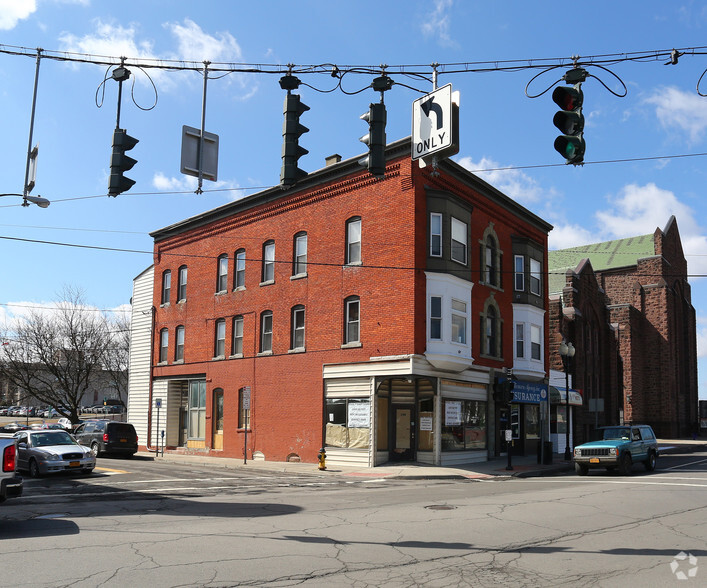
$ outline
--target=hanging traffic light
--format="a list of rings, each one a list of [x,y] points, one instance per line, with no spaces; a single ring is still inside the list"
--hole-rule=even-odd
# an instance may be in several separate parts
[[[511,404],[514,399],[513,388],[514,390],[514,382],[510,379],[505,379],[501,381],[496,381],[493,385],[494,394],[493,395],[494,401],[499,404],[506,405]]]
[[[299,119],[302,113],[309,111],[309,107],[300,101],[300,95],[292,94],[288,91],[284,104],[283,142],[282,155],[281,184],[285,186],[290,186],[294,184],[300,179],[306,176],[308,173],[298,167],[298,159],[310,152],[299,145],[299,137],[310,130],[306,127],[300,124]]]
[[[110,168],[110,173],[108,194],[114,197],[121,193],[130,189],[136,182],[133,180],[124,176],[123,172],[130,170],[138,161],[126,155],[125,152],[131,150],[140,140],[130,137],[124,129],[115,129],[113,136],[112,152]]]
[[[567,164],[577,165],[583,163],[584,155],[586,146],[583,138],[584,118],[582,113],[583,95],[580,84],[586,79],[587,71],[581,68],[575,68],[567,73],[563,78],[569,83],[573,83],[573,86],[559,86],[553,91],[552,100],[562,109],[556,113],[553,119],[554,124],[562,134],[555,139],[554,146],[555,150],[565,158]]]
[[[385,174],[385,157],[386,137],[385,128],[387,120],[385,105],[382,103],[372,103],[368,112],[363,114],[360,118],[369,123],[369,132],[359,139],[370,148],[367,156],[359,160],[359,164],[367,167],[368,171],[375,177],[383,177]]]

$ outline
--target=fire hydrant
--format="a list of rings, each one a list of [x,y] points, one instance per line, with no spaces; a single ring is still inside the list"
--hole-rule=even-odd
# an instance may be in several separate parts
[[[318,455],[319,464],[318,469],[321,470],[326,470],[326,464],[325,462],[326,458],[326,454],[325,449],[326,448],[322,447],[319,452]]]

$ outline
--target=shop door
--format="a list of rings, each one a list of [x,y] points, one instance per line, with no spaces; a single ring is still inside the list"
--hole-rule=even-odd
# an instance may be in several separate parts
[[[414,460],[415,437],[414,407],[413,405],[393,405],[392,416],[392,448],[390,452],[390,461],[410,461]]]
[[[222,388],[218,388],[214,391],[213,408],[213,418],[212,422],[213,430],[213,435],[212,448],[215,450],[223,450],[223,421],[224,407],[223,409],[224,394]]]

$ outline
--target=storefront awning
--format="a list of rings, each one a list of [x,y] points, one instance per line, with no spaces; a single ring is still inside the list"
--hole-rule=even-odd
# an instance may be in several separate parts
[[[566,391],[565,387],[561,387],[549,386],[550,394],[550,400],[551,404],[566,404]],[[581,393],[570,388],[569,395],[569,404],[573,406],[581,406],[583,402]]]

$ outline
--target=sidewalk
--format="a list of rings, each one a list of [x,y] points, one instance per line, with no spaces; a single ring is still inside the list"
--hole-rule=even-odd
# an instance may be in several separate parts
[[[538,464],[536,455],[511,457],[511,470],[507,469],[508,463],[507,455],[484,462],[452,467],[432,466],[425,464],[412,463],[396,464],[391,463],[371,468],[333,465],[327,466],[326,470],[319,470],[317,463],[282,462],[264,461],[248,461],[245,465],[242,459],[214,457],[191,454],[166,453],[157,457],[153,452],[138,452],[139,458],[183,464],[189,464],[229,469],[259,470],[292,474],[312,475],[321,477],[346,476],[370,479],[486,479],[518,477],[519,478],[549,476],[574,470],[573,462],[564,461],[564,456],[560,454],[553,454],[551,464]],[[659,440],[660,453],[688,453],[707,449],[707,440]]]

